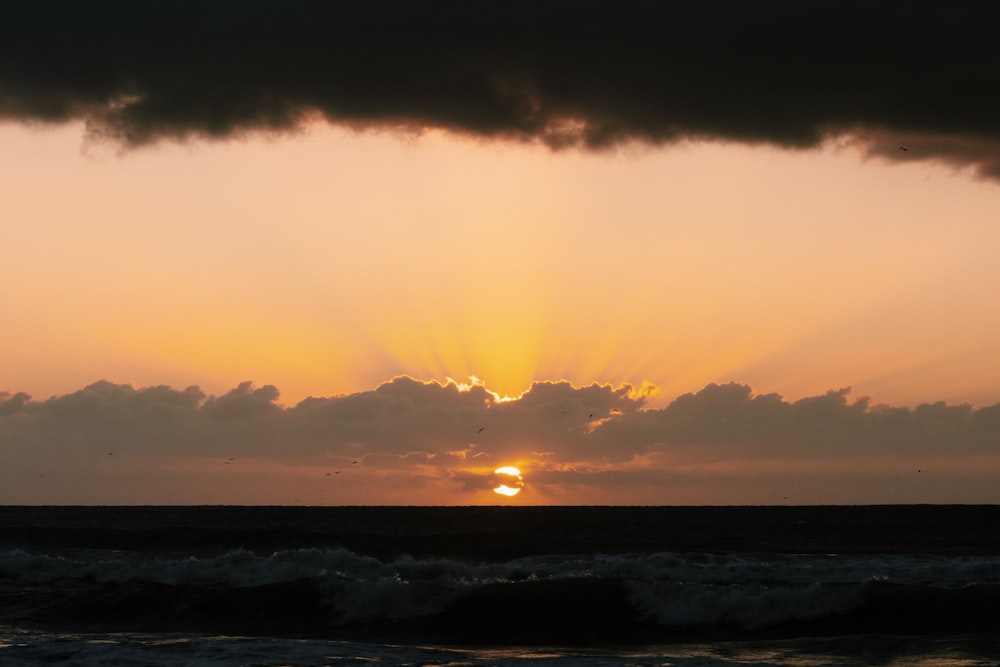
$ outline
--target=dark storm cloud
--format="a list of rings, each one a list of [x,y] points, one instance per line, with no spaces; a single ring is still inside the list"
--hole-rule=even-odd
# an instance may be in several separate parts
[[[0,10],[0,116],[21,121],[86,120],[89,135],[135,146],[167,138],[227,137],[248,132],[292,130],[310,116],[359,127],[409,128],[438,127],[476,136],[598,148],[630,140],[659,143],[689,138],[811,147],[832,136],[851,136],[872,154],[898,159],[940,159],[999,176],[1000,119],[1000,4],[980,2],[899,3],[841,2],[527,2],[504,0],[305,2],[266,0],[233,2],[92,2],[40,0],[28,3],[5,3]]]

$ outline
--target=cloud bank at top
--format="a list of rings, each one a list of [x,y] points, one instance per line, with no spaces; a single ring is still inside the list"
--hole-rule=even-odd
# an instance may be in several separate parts
[[[736,141],[807,149],[837,136],[890,159],[936,159],[971,168],[986,177],[1000,178],[1000,52],[994,45],[1000,26],[1000,7],[994,3],[716,2],[687,3],[488,0],[323,2],[274,0],[227,2],[90,2],[39,0],[0,7],[0,117],[22,122],[86,121],[89,135],[132,146],[168,139],[227,137],[258,131],[289,131],[316,117],[341,125],[417,130],[432,127],[485,138],[538,142],[554,147],[602,148],[629,141],[663,143],[686,139]]]

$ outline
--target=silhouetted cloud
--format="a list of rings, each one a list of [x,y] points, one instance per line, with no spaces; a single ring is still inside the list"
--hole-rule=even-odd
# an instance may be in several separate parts
[[[831,137],[849,137],[871,154],[899,160],[936,159],[974,168],[984,176],[1000,177],[1000,55],[994,43],[1000,28],[1000,6],[986,2],[890,3],[831,2],[621,2],[485,0],[373,0],[342,2],[267,0],[232,2],[88,2],[41,0],[0,7],[0,117],[31,122],[86,121],[90,136],[132,145],[182,138],[228,137],[254,131],[289,131],[311,117],[352,126],[417,130],[433,126],[480,137],[541,142],[550,146],[604,147],[631,140],[659,143],[688,139],[765,143],[794,148],[812,147]]]
[[[259,388],[255,388],[252,382],[243,382],[235,389],[217,398],[211,398],[207,401],[202,409],[205,414],[213,418],[229,419],[244,418],[274,414],[281,409],[274,403],[279,397],[280,393],[275,386],[269,385]]]
[[[315,482],[336,476],[342,487],[364,490],[369,501],[407,491],[450,488],[456,499],[497,486],[496,467],[517,464],[525,476],[525,497],[539,499],[568,496],[614,503],[616,498],[701,498],[703,502],[721,502],[736,488],[753,500],[762,488],[788,486],[801,479],[838,480],[841,495],[865,488],[870,502],[902,475],[934,476],[960,496],[923,497],[924,502],[963,498],[962,476],[990,476],[1000,471],[1000,405],[984,407],[930,403],[911,408],[874,405],[866,398],[851,399],[847,388],[791,402],[775,394],[757,394],[741,383],[715,384],[679,397],[664,408],[645,408],[643,393],[627,385],[576,387],[566,382],[538,382],[518,400],[501,400],[482,386],[467,387],[398,377],[367,392],[307,399],[292,407],[281,406],[277,388],[246,383],[216,398],[195,387],[179,390],[164,386],[141,388],[101,381],[75,392],[38,402],[23,394],[0,393],[0,479],[9,482],[0,502],[19,502],[12,490],[45,473],[73,480],[74,488],[125,494],[115,502],[128,502],[128,484],[138,475],[171,479],[170,489],[185,489],[193,476],[232,475],[243,469],[265,486],[270,476],[308,477]]]
[[[6,416],[15,414],[21,411],[26,403],[31,400],[31,396],[23,391],[13,395],[8,392],[0,392],[0,416]]]

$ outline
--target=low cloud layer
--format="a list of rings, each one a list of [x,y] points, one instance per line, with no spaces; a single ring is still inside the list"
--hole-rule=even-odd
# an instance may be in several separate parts
[[[501,400],[482,386],[467,388],[399,377],[370,391],[304,400],[293,406],[283,406],[276,388],[245,383],[221,396],[207,396],[195,386],[180,391],[166,386],[139,388],[101,381],[71,394],[38,401],[24,394],[0,394],[0,503],[87,503],[202,502],[272,503],[304,498],[309,502],[463,504],[490,501],[498,467],[517,464],[525,475],[524,502],[641,503],[818,502],[824,494],[829,502],[999,502],[1000,495],[992,481],[1000,470],[1000,404],[976,409],[968,405],[925,404],[912,408],[873,405],[866,398],[852,399],[847,388],[792,402],[774,394],[758,394],[741,384],[712,385],[679,397],[663,409],[646,408],[644,396],[628,385],[575,387],[565,382],[538,382],[518,400]]]
[[[77,2],[43,0],[0,7],[0,117],[21,122],[86,121],[89,136],[132,147],[168,139],[236,137],[249,132],[289,132],[314,119],[356,127],[419,131],[430,126],[479,137],[598,149],[630,140],[657,144],[689,139],[761,143],[807,149],[835,137],[857,144],[870,154],[897,160],[934,159],[973,169],[984,177],[1000,178],[1000,54],[994,44],[1000,25],[1000,7],[992,3],[955,2],[908,5],[839,2],[545,2],[498,1],[236,2]]]

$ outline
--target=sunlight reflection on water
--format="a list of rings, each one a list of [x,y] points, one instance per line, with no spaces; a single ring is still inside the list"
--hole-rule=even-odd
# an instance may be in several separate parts
[[[0,626],[0,663],[29,667],[49,665],[57,661],[71,660],[73,665],[111,667],[140,664],[155,667],[186,667],[192,664],[207,667],[234,667],[251,664],[261,667],[288,667],[366,665],[375,663],[417,667],[632,667],[645,666],[678,667],[831,667],[878,664],[883,667],[984,667],[997,664],[995,640],[979,637],[943,637],[935,639],[881,635],[747,642],[694,643],[647,646],[572,647],[475,647],[398,645],[305,639],[285,639],[252,637],[129,633],[96,634],[51,633]]]

